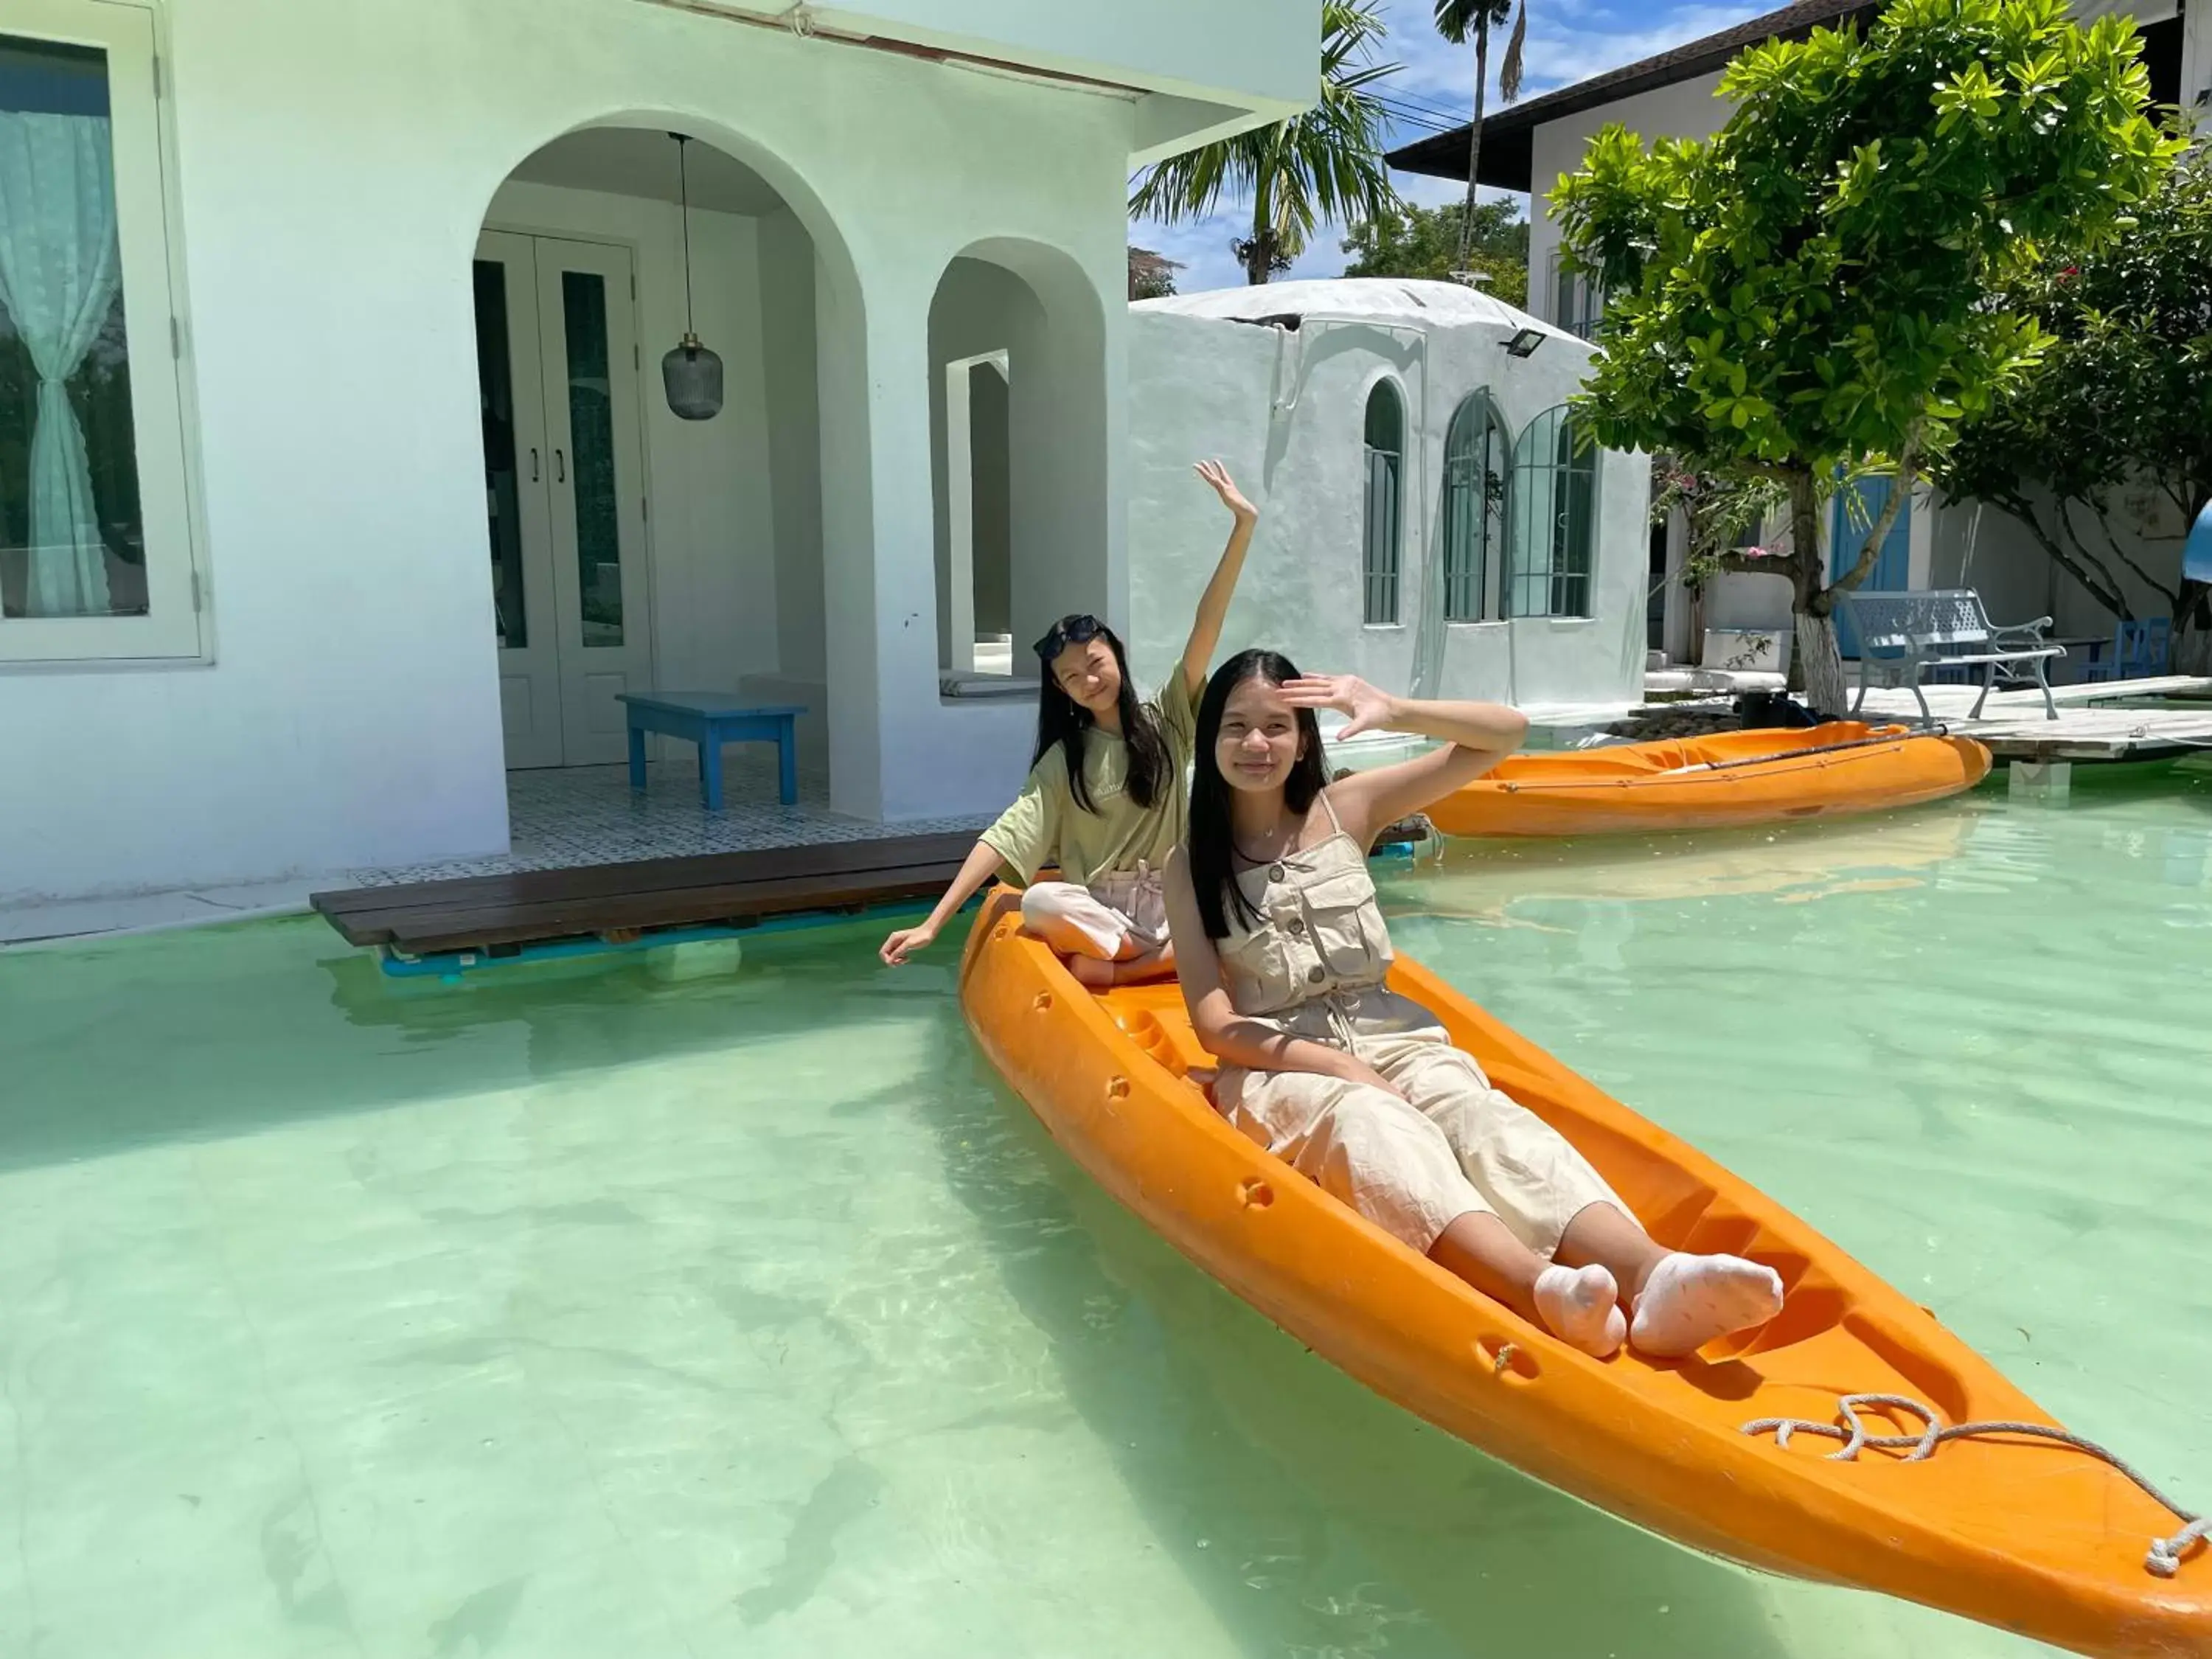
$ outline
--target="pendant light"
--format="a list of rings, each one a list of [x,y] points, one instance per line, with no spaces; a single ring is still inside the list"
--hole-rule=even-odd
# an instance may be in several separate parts
[[[686,295],[686,331],[679,344],[666,353],[661,362],[665,397],[672,411],[680,418],[694,421],[713,419],[723,405],[723,363],[718,355],[702,345],[693,327],[691,264],[689,234],[688,179],[685,166],[686,134],[670,133],[678,148],[680,207],[683,222],[684,256]]]

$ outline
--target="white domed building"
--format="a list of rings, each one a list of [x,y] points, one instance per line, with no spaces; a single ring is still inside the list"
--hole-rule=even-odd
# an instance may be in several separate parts
[[[1262,511],[1262,522],[1224,637],[1223,652],[1264,644],[1316,671],[1354,672],[1391,691],[1510,701],[1544,718],[1640,702],[1647,634],[1650,459],[1583,442],[1566,406],[1595,353],[1588,343],[1477,290],[1452,283],[1393,279],[1294,281],[1146,301],[1132,306],[1128,334],[1128,617],[1139,678],[1157,684],[1180,648],[1223,529],[1218,504],[1188,471],[1194,458],[1220,456]]]

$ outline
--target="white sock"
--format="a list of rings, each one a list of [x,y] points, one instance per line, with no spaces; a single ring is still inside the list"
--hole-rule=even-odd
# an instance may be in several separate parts
[[[1629,1339],[1639,1351],[1656,1358],[1680,1357],[1719,1337],[1765,1322],[1779,1312],[1784,1300],[1782,1283],[1776,1271],[1731,1255],[1695,1255],[1678,1252],[1667,1255],[1651,1273],[1638,1300]]]
[[[1619,1348],[1626,1335],[1626,1320],[1618,1305],[1618,1285],[1613,1275],[1602,1266],[1594,1264],[1577,1269],[1554,1263],[1541,1271],[1534,1282],[1534,1297],[1543,1322],[1560,1339],[1595,1357],[1604,1358]]]

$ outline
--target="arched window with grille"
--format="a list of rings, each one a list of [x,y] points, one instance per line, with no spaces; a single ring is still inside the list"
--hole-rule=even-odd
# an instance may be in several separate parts
[[[1399,622],[1399,607],[1405,431],[1405,407],[1395,385],[1388,380],[1378,382],[1370,392],[1365,410],[1364,436],[1366,471],[1363,551],[1364,595],[1363,617],[1365,624],[1392,625]]]
[[[1597,507],[1597,448],[1563,404],[1537,416],[1522,433],[1514,447],[1507,505],[1510,553],[1506,614],[1515,617],[1589,617]]]
[[[1497,570],[1505,544],[1505,507],[1513,446],[1496,405],[1484,389],[1464,398],[1455,413],[1447,437],[1443,491],[1443,615],[1447,622],[1476,622],[1498,614]]]

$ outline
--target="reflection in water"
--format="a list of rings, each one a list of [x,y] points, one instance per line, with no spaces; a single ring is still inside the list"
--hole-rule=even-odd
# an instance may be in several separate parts
[[[1971,796],[1964,804],[1838,824],[1754,828],[1709,834],[1504,842],[1450,842],[1443,859],[1393,887],[1394,913],[1504,921],[1520,906],[1543,902],[1628,902],[1775,894],[1815,899],[1870,872],[1923,872],[1958,854],[1981,815]]]

